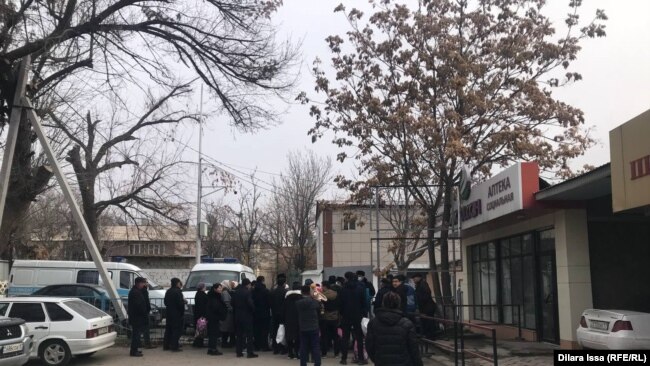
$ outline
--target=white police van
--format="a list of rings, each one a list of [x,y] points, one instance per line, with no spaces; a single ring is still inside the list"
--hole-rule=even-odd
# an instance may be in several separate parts
[[[10,273],[10,282],[8,290],[8,296],[29,295],[43,287],[54,284],[66,284],[79,283],[104,285],[93,261],[60,261],[38,260],[15,260]],[[120,262],[106,262],[105,265],[120,297],[127,297],[136,277],[142,277],[147,278],[149,285],[149,294],[150,300],[159,299],[164,299],[164,292],[163,288],[150,279],[146,272],[134,265]]]

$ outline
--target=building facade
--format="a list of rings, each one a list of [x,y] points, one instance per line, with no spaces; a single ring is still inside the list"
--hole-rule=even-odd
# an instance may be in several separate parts
[[[650,289],[642,280],[650,277],[650,267],[645,262],[650,256],[650,172],[650,115],[649,110],[612,132],[612,161],[585,174],[552,186],[545,186],[535,163],[520,163],[473,187],[469,198],[461,203],[462,252],[467,264],[463,270],[468,281],[462,285],[468,307],[464,313],[467,320],[493,324],[502,338],[514,338],[520,324],[525,339],[557,343],[563,348],[577,348],[576,333],[583,310],[592,308],[632,310],[650,312]]]

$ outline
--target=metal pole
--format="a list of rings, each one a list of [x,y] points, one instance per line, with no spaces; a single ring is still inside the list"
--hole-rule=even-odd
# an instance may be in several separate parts
[[[196,231],[197,235],[196,240],[196,264],[201,264],[201,250],[202,252],[201,232],[200,228],[201,224],[202,178],[202,146],[203,124],[203,118],[202,114],[203,106],[203,86],[201,83],[200,96],[200,102],[199,125],[199,140],[198,163],[198,182],[197,205],[197,216]]]
[[[110,296],[119,318],[123,320],[127,318],[125,310],[116,290],[115,286],[107,271],[98,248],[83,217],[83,216],[64,175],[56,156],[41,126],[40,121],[33,108],[30,101],[26,98],[22,98],[22,103],[35,132],[45,152],[66,200],[70,207],[74,218],[79,226],[84,241],[103,282]]]
[[[379,270],[381,269],[380,264],[380,235],[379,216],[380,218],[379,209],[379,187],[375,187],[376,207],[376,216],[377,214],[376,221],[376,261],[377,269]]]
[[[23,58],[20,65],[13,102],[7,138],[3,157],[2,166],[0,170],[0,225],[2,222],[7,195],[9,186],[9,182],[18,133],[22,113],[21,100],[25,92],[27,79],[27,68],[31,61],[31,57],[28,55]]]
[[[494,366],[498,366],[498,357],[497,350],[496,333],[496,329],[492,329],[491,331],[493,344],[492,343],[493,348]]]
[[[456,244],[460,245],[460,230],[461,226],[460,217],[460,186],[456,188],[457,210],[457,221],[456,230],[458,239],[454,239],[453,252],[452,254],[453,268],[454,269],[452,273],[453,279],[453,291],[455,292],[457,288],[457,276],[456,272],[457,268],[456,263]],[[458,240],[458,243],[455,242]],[[462,254],[461,257],[462,259]]]
[[[519,340],[520,340],[524,339],[522,337],[521,317],[521,306],[519,303],[518,308],[518,336]]]

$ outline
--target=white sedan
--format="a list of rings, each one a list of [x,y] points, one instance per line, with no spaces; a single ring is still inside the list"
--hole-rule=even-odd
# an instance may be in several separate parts
[[[578,342],[583,348],[613,350],[646,349],[650,349],[650,314],[641,312],[618,310],[604,310],[588,309],[583,312],[581,318],[580,323],[577,329],[577,336]]]
[[[33,346],[30,358],[40,358],[45,365],[54,366],[62,366],[68,363],[72,356],[82,357],[89,356],[98,351],[114,345],[117,334],[114,330],[112,317],[93,306],[79,299],[48,297],[16,297],[0,299],[0,315],[24,319],[29,332],[33,337]]]

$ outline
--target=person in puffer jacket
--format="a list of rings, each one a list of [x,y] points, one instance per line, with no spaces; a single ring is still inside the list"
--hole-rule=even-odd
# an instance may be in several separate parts
[[[401,301],[400,296],[393,292],[385,293],[383,298],[382,307],[376,311],[375,317],[369,322],[367,330],[366,344],[369,357],[376,366],[422,366],[423,364],[420,356],[415,327],[411,321],[404,316],[400,308]]]

